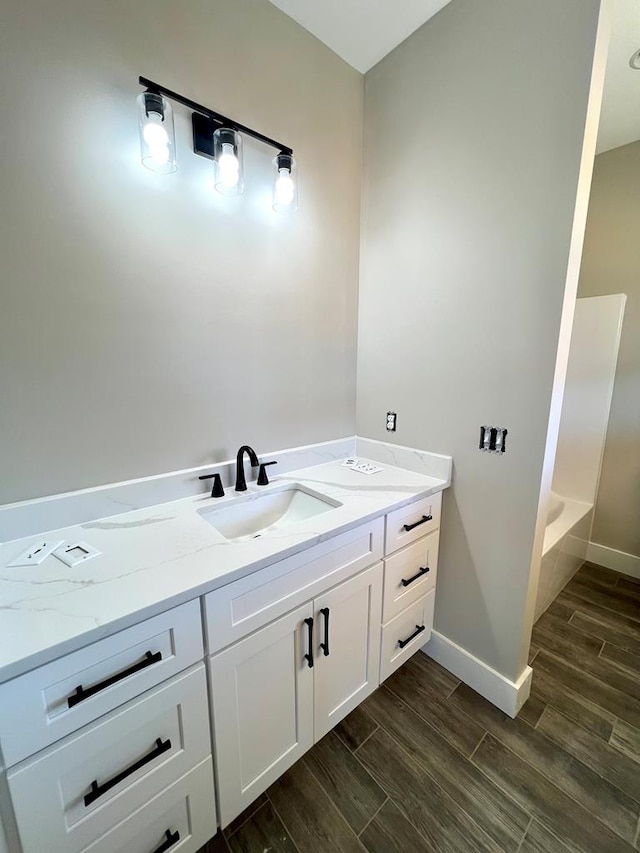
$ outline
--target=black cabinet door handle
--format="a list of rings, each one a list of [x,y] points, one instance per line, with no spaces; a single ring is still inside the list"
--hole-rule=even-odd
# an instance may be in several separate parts
[[[432,520],[432,514],[428,515],[422,515],[422,519],[412,524],[407,524],[403,525],[405,531],[410,531],[415,528],[427,522]]]
[[[426,630],[426,625],[416,625],[416,629],[409,637],[404,640],[398,640],[398,646],[402,649],[417,636],[421,633]]]
[[[77,687],[75,693],[69,696],[67,701],[69,708],[73,707],[79,703],[120,681],[162,660],[162,653],[158,652],[154,653],[147,651],[143,659],[130,667],[88,688],[83,688],[81,685]]]
[[[157,738],[155,748],[142,758],[101,785],[95,779],[91,784],[91,791],[84,798],[84,804],[86,808],[126,778],[159,756],[171,749],[171,742],[169,738],[163,742],[161,738]]]
[[[330,653],[329,648],[329,616],[330,612],[329,608],[322,608],[320,611],[324,618],[324,641],[320,643],[320,648],[323,650],[324,656],[329,656]]]
[[[401,583],[405,588],[417,580],[421,577],[427,574],[431,570],[428,566],[426,567],[421,567],[417,574],[408,579],[401,579]]]
[[[180,835],[177,830],[174,834],[168,829],[165,834],[166,840],[152,853],[165,853],[172,847],[180,840]]]
[[[313,647],[313,618],[309,617],[304,620],[304,621],[308,628],[308,644],[309,652],[304,655],[304,657],[308,664],[308,667],[311,668],[314,666]]]

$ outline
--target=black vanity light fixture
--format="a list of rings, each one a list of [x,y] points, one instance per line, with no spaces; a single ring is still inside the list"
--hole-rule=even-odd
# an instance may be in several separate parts
[[[193,145],[195,153],[214,161],[214,183],[216,191],[228,197],[242,194],[245,188],[244,179],[242,135],[247,135],[277,150],[277,154],[273,161],[274,171],[272,207],[278,212],[287,213],[297,210],[297,192],[296,165],[292,149],[258,132],[141,76],[138,81],[147,90],[138,96],[140,141],[142,165],[153,171],[166,174],[177,170],[175,135],[171,101],[175,101],[192,110]]]

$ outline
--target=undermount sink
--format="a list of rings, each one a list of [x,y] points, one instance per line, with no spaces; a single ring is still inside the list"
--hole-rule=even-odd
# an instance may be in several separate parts
[[[220,508],[209,506],[196,511],[202,518],[228,540],[241,541],[258,538],[264,535],[287,528],[342,505],[340,502],[298,484],[292,484],[263,493],[255,493],[239,499],[232,504]]]

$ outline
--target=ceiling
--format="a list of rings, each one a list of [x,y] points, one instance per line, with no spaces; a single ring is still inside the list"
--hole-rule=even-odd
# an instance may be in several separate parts
[[[612,33],[605,79],[603,100],[597,150],[600,153],[640,139],[640,70],[633,70],[629,65],[630,58],[640,47],[640,0],[614,0],[613,10]]]
[[[447,4],[450,0],[270,0],[279,8],[330,48],[361,73],[365,73],[386,55]]]
[[[271,2],[310,32],[361,73],[365,73],[447,4],[450,0],[271,0]],[[597,151],[600,153],[640,139],[640,70],[630,69],[629,59],[640,47],[640,0],[613,0],[612,38],[609,51]]]

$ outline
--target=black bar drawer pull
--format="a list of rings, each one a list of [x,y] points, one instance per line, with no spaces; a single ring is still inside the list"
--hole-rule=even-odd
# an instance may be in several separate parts
[[[118,682],[162,660],[162,653],[158,652],[154,653],[147,651],[143,659],[130,667],[88,688],[83,688],[81,685],[77,687],[75,693],[68,697],[68,708],[72,707]]]
[[[398,641],[398,646],[402,649],[416,637],[421,633],[426,630],[426,625],[416,625],[416,629],[407,639]]]
[[[304,655],[304,659],[307,661],[309,669],[314,666],[313,648],[313,618],[305,618],[304,621],[308,628],[308,642],[309,652]]]
[[[320,611],[324,618],[324,642],[320,642],[320,648],[323,650],[324,656],[329,656],[330,653],[329,648],[329,616],[330,612],[329,608],[322,608]]]
[[[432,520],[433,516],[431,515],[422,515],[422,519],[412,524],[407,524],[403,525],[405,531],[410,531],[419,526],[427,522]]]
[[[417,574],[408,579],[401,579],[401,583],[405,588],[423,576],[429,573],[430,569],[427,565],[427,567],[421,567]]]
[[[164,753],[170,750],[172,745],[170,739],[163,741],[158,737],[155,748],[145,756],[106,782],[101,785],[95,780],[91,783],[91,790],[89,794],[85,795],[84,802],[86,808],[126,778]]]
[[[174,834],[168,829],[165,834],[166,840],[152,853],[165,853],[172,847],[180,840],[180,835],[177,830]]]

